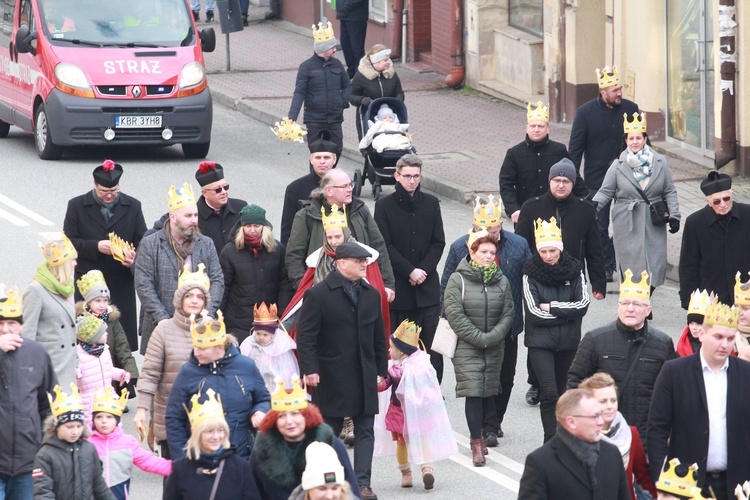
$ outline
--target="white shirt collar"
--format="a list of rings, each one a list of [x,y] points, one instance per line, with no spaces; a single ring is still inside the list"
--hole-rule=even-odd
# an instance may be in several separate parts
[[[703,371],[708,370],[713,373],[714,373],[714,371],[708,364],[704,357],[704,356],[701,349],[699,353],[702,369]],[[726,371],[727,371],[729,363],[729,358],[728,356],[721,368],[715,372]]]

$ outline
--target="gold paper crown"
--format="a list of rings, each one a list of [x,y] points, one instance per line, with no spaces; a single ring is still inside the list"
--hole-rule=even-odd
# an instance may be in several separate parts
[[[256,302],[254,306],[254,318],[253,323],[262,324],[275,324],[279,322],[277,305],[275,304],[266,305],[263,301],[259,306]]]
[[[738,306],[745,306],[750,305],[750,281],[743,283],[741,281],[741,274],[738,270],[736,277],[734,291],[734,304]]]
[[[483,203],[479,196],[476,197],[473,209],[473,223],[475,226],[488,228],[497,226],[501,221],[502,213],[499,199],[496,201],[494,195],[490,194],[486,204]]]
[[[632,121],[628,119],[627,113],[623,113],[623,126],[624,134],[633,133],[641,133],[646,134],[647,126],[647,122],[645,113],[641,112],[640,117],[636,111],[632,115]]]
[[[200,348],[206,348],[224,344],[226,340],[226,331],[222,312],[217,309],[217,319],[215,320],[206,314],[205,310],[201,313],[202,319],[201,324],[196,324],[195,319],[195,314],[191,314],[190,318],[191,324],[190,328],[193,346]]]
[[[119,398],[111,385],[104,388],[98,388],[95,394],[91,411],[93,412],[104,412],[121,417],[127,402],[128,393],[128,389],[123,389]]]
[[[599,89],[602,89],[617,85],[620,83],[620,77],[619,72],[615,64],[612,67],[606,66],[601,70],[598,68],[595,69]]]
[[[182,288],[185,286],[190,285],[193,287],[199,287],[207,291],[210,289],[210,279],[204,270],[205,268],[205,263],[199,263],[197,272],[190,272],[190,264],[185,264],[178,280],[178,288]]]
[[[169,212],[172,212],[186,206],[196,205],[196,202],[191,185],[189,183],[185,182],[182,187],[176,188],[173,184],[170,188],[167,194],[167,199]]]
[[[99,270],[90,270],[79,279],[76,283],[80,293],[84,298],[94,287],[104,287],[108,288],[103,273]]]
[[[73,259],[77,258],[77,252],[69,238],[62,233],[56,233],[52,241],[45,244],[39,244],[39,245],[43,252],[45,259],[49,266],[53,267],[58,266]]]
[[[330,21],[328,21],[326,26],[322,26],[322,22],[319,22],[317,26],[314,23],[312,26],[312,30],[315,43],[320,43],[328,41],[335,38],[333,29]]]
[[[5,296],[5,298],[0,298],[0,318],[5,319],[22,318],[22,295],[18,289],[10,289],[5,294],[5,286],[3,283],[0,287],[0,297]]]
[[[711,298],[706,290],[701,291],[697,288],[691,295],[688,310],[688,315],[695,314],[705,316],[711,304]]]
[[[650,279],[647,271],[643,271],[641,274],[641,280],[637,283],[632,282],[633,272],[628,268],[624,273],[625,278],[620,285],[620,299],[631,299],[647,301],[650,300]]]
[[[552,246],[558,248],[562,246],[562,238],[561,231],[558,225],[555,217],[551,217],[548,222],[538,218],[535,224],[534,236],[537,248]]]
[[[698,464],[693,464],[688,467],[681,465],[678,458],[672,458],[663,468],[656,485],[657,490],[682,497],[693,498],[703,498],[695,495],[700,495],[701,489],[697,486],[698,476]]]
[[[53,389],[53,393],[47,393],[50,404],[50,408],[53,416],[56,418],[65,413],[73,411],[83,411],[83,404],[76,384],[71,382],[70,385],[71,391],[70,395],[63,392],[61,387],[58,383]]]
[[[108,236],[109,238],[111,252],[114,259],[119,262],[123,262],[132,257],[132,255],[135,251],[133,244],[126,241],[121,238],[113,232],[110,232]]]
[[[274,127],[271,128],[275,135],[282,141],[292,141],[301,143],[304,142],[303,136],[308,133],[300,125],[286,117],[284,117],[280,122],[276,122]]]
[[[337,204],[333,204],[329,215],[326,215],[324,206],[321,206],[321,217],[324,231],[333,228],[347,228],[348,226],[346,215],[346,209],[345,205],[339,208]]]
[[[276,389],[271,395],[271,407],[273,411],[283,412],[303,409],[308,406],[307,395],[306,391],[301,386],[299,376],[295,374],[291,379],[292,390],[289,393],[286,389],[284,380],[278,377],[275,379],[276,385]]]
[[[194,394],[191,398],[191,408],[188,414],[191,429],[195,429],[200,423],[210,418],[224,419],[224,412],[220,397],[211,387],[206,392],[206,399],[203,403],[199,403],[200,393]]]
[[[419,336],[422,328],[417,326],[414,322],[407,319],[405,319],[398,327],[393,334],[393,337],[415,348],[419,348]]]
[[[740,309],[734,306],[730,307],[717,301],[710,305],[705,315],[704,321],[703,325],[709,325],[722,326],[730,328],[737,328]]]
[[[534,121],[540,121],[549,122],[549,108],[541,100],[536,103],[535,108],[532,108],[532,103],[529,102],[527,105],[527,122]]]
[[[489,233],[485,227],[481,227],[478,231],[474,232],[473,230],[469,230],[468,235],[467,246],[470,251],[473,244],[476,240],[489,235]]]

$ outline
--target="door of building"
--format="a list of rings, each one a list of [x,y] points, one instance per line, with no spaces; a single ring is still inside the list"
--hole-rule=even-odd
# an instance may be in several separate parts
[[[714,80],[715,76],[713,55],[714,45],[713,37],[714,33],[713,16],[716,0],[667,0],[667,132],[668,140],[676,142],[704,156],[714,157],[714,132],[715,125],[714,102]]]

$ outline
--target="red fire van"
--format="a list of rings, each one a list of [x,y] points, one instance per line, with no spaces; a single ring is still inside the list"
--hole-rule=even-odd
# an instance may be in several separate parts
[[[11,123],[34,134],[37,153],[43,159],[60,159],[65,146],[88,145],[129,145],[160,146],[180,144],[186,157],[203,159],[209,152],[212,123],[212,101],[206,78],[203,54],[215,49],[215,33],[211,27],[198,33],[190,10],[185,0],[1,0],[0,5],[0,137],[7,137]]]

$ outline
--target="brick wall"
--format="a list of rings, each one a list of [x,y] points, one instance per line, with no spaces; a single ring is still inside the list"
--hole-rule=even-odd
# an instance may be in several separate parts
[[[408,10],[408,25],[407,34],[408,56],[410,61],[414,61],[419,59],[419,53],[425,51],[430,51],[432,42],[431,37],[431,4],[437,0],[407,0]]]
[[[453,64],[451,45],[451,33],[453,26],[452,20],[453,14],[451,11],[451,0],[432,0],[431,20],[432,32],[432,43],[431,41],[433,66],[434,70],[441,74],[446,75],[450,73],[450,68]],[[464,0],[455,0],[462,2]]]
[[[320,22],[319,1],[305,0],[281,0],[281,8],[282,18],[298,26],[310,27],[314,23]],[[334,15],[331,20],[335,20],[335,12]]]

